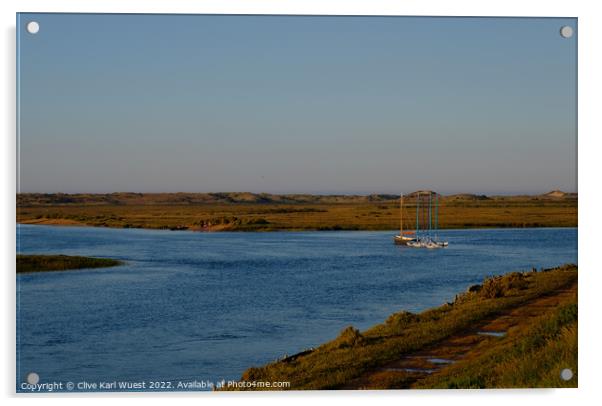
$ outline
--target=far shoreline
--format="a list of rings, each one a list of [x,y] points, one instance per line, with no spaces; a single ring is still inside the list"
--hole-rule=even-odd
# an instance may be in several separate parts
[[[266,233],[287,232],[292,233],[315,232],[319,233],[338,232],[382,232],[399,233],[399,229],[341,229],[337,230],[315,229],[281,229],[259,230],[240,230],[234,229],[212,230],[174,229],[164,228],[142,227],[124,227],[98,226],[80,223],[75,224],[58,223],[16,222],[17,226],[21,225],[66,228],[89,228],[119,230],[146,230],[153,231],[174,232],[197,233],[203,234],[224,233]],[[516,230],[539,229],[578,229],[577,225],[552,225],[548,226],[527,226],[523,227],[509,226],[498,226],[484,227],[480,226],[468,227],[440,228],[439,231],[446,232],[473,230]]]

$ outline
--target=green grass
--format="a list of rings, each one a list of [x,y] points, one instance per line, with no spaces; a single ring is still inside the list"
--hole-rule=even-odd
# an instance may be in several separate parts
[[[557,290],[576,285],[578,269],[573,265],[567,265],[545,272],[512,273],[504,276],[487,279],[479,289],[473,289],[457,296],[454,302],[417,314],[402,312],[390,316],[386,322],[363,332],[350,327],[344,330],[339,337],[302,356],[289,358],[246,370],[241,379],[245,381],[287,381],[291,383],[290,389],[340,389],[377,367],[433,345],[450,336],[466,330],[483,321],[511,309],[520,308],[532,300],[552,294]],[[448,377],[436,378],[425,382],[423,387],[455,387],[460,388],[483,387],[519,387],[575,385],[576,380],[569,383],[559,381],[559,368],[567,365],[576,366],[576,296],[574,302],[516,335],[516,341],[497,340],[504,346],[491,348],[492,352],[465,364],[458,363]],[[375,387],[406,387],[412,380],[403,376],[395,382],[380,382]]]
[[[16,273],[58,271],[88,268],[96,268],[117,266],[123,263],[115,259],[98,258],[77,256],[55,255],[24,255],[18,254],[16,260]]]
[[[569,303],[561,306],[550,314],[541,317],[527,329],[511,335],[501,344],[482,351],[479,356],[466,361],[455,364],[438,374],[421,381],[417,388],[538,388],[577,387],[577,303]],[[575,375],[570,381],[562,380],[560,376],[562,370],[570,366]]]

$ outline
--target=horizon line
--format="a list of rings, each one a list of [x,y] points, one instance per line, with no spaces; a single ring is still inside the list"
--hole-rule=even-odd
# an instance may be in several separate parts
[[[384,195],[398,195],[402,194],[407,195],[419,192],[426,192],[431,191],[443,196],[464,195],[487,196],[536,196],[549,194],[555,192],[560,192],[566,194],[578,194],[578,192],[566,191],[559,189],[553,189],[546,192],[492,192],[488,193],[478,192],[437,192],[431,189],[419,189],[409,192],[314,192],[261,192],[239,191],[215,191],[211,192],[191,191],[148,191],[144,192],[134,191],[93,192],[17,192],[16,195],[35,194],[46,194],[50,195],[54,194],[75,195],[98,195],[121,194],[242,194],[265,195],[302,195],[325,196],[361,196]]]

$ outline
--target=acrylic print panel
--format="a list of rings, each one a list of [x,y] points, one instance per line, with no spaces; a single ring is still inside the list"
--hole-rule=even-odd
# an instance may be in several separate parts
[[[50,14],[18,14],[17,355],[17,392],[148,391],[577,387],[577,260],[576,85],[577,19],[569,18],[450,18],[415,17]]]

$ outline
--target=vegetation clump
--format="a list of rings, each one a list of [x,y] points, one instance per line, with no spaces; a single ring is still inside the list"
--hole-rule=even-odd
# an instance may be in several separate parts
[[[481,289],[478,290],[479,295],[485,298],[496,298],[506,296],[511,294],[517,290],[525,289],[527,287],[528,283],[524,273],[517,272],[513,272],[503,276],[496,276],[485,280]]]
[[[385,322],[388,326],[401,327],[405,327],[409,325],[418,321],[419,317],[413,313],[405,311],[394,313],[387,318]]]
[[[359,330],[351,326],[346,327],[340,334],[338,338],[334,340],[333,344],[338,348],[344,348],[353,347],[357,345],[361,345],[363,341],[363,337]]]
[[[86,257],[80,256],[54,255],[30,255],[18,254],[16,258],[16,273],[38,272],[53,271],[61,271],[75,269],[110,267],[122,264],[122,262],[114,259]]]
[[[475,285],[471,285],[467,290],[467,293],[477,293],[481,291],[482,287],[482,285],[476,284]]]

